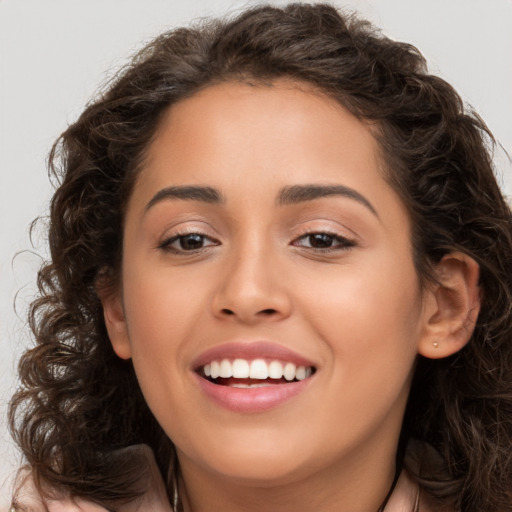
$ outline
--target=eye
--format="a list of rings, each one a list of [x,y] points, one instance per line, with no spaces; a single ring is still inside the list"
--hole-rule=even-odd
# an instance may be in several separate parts
[[[167,251],[171,251],[176,253],[191,252],[197,252],[209,246],[214,246],[219,245],[219,242],[201,233],[187,233],[185,234],[178,234],[166,240],[158,246],[159,248]]]
[[[317,232],[315,233],[309,233],[302,236],[295,240],[292,245],[311,249],[322,250],[320,251],[339,250],[345,249],[355,246],[354,242],[346,238],[339,235],[326,232]]]

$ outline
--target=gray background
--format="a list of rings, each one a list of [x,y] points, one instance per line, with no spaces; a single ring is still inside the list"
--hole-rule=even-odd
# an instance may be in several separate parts
[[[0,0],[0,339],[0,511],[7,506],[13,474],[20,461],[7,432],[5,417],[9,398],[16,384],[16,361],[22,349],[31,342],[25,320],[27,306],[35,292],[35,275],[45,253],[44,236],[40,231],[31,244],[28,234],[28,226],[32,219],[46,212],[51,190],[45,168],[45,159],[53,141],[79,114],[87,101],[111,73],[122,65],[142,43],[163,30],[199,17],[235,12],[259,2],[214,0]],[[332,2],[339,6],[357,10],[383,29],[388,36],[416,44],[427,58],[432,71],[447,79],[482,116],[508,153],[512,155],[512,0],[351,0]],[[512,194],[511,164],[502,152],[497,155],[500,179],[507,194]]]

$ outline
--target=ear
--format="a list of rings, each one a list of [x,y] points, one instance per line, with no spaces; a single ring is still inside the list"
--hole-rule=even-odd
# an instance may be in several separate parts
[[[425,357],[433,359],[448,357],[463,348],[469,340],[473,332],[480,309],[481,297],[479,286],[479,266],[473,259],[463,253],[453,252],[443,257],[436,268],[436,281],[428,291],[426,299],[426,322],[424,334],[419,341],[418,352]]]
[[[120,290],[115,291],[103,288],[100,285],[96,287],[98,295],[102,303],[105,323],[112,347],[117,355],[123,359],[131,359],[131,347],[129,339],[127,325]]]

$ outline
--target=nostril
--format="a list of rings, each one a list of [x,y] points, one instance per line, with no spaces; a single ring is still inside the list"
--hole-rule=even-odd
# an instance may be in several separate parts
[[[268,308],[257,311],[254,315],[256,317],[268,317],[273,316],[278,314],[278,310],[271,308]],[[242,311],[239,312],[228,308],[222,308],[219,313],[225,316],[243,316],[244,312]]]
[[[260,312],[260,313],[264,315],[269,316],[276,313],[278,312],[274,309],[265,309]]]

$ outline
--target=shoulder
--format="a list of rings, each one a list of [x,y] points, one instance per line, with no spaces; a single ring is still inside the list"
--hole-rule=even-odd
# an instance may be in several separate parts
[[[441,512],[438,508],[433,506],[421,491],[417,483],[413,481],[406,470],[404,469],[401,474],[394,491],[385,509],[385,512]],[[452,511],[446,510],[443,512],[450,512]]]
[[[38,490],[34,481],[34,472],[29,468],[22,468],[17,479],[16,491],[10,511],[23,512],[105,512],[107,508],[88,500],[73,497],[57,489],[45,489],[49,497],[42,497]],[[145,492],[135,500],[116,508],[116,512],[173,512],[166,493],[165,485],[156,464],[152,451],[146,446],[139,445],[115,452],[115,455],[121,458],[128,457],[136,457],[138,462],[146,468],[145,475],[145,481],[140,483],[145,487]]]

